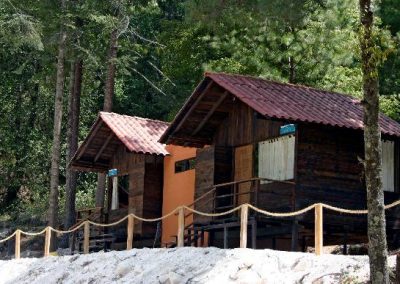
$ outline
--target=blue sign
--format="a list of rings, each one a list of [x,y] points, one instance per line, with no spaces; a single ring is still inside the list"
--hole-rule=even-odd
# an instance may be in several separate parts
[[[110,177],[117,176],[118,172],[118,170],[116,169],[110,169],[108,173],[109,178]]]
[[[296,125],[294,124],[286,124],[288,125],[284,125],[280,127],[280,135],[290,134],[295,132],[296,128]]]

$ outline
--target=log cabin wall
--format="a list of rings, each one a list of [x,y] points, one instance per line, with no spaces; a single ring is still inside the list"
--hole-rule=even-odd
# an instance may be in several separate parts
[[[142,202],[143,207],[142,211],[145,218],[157,218],[162,216],[162,203],[163,199],[162,195],[163,191],[163,174],[164,170],[163,163],[163,157],[156,156],[152,155],[146,155],[144,185],[143,204]],[[143,235],[149,236],[154,238],[156,232],[157,226],[157,222],[147,222],[143,224]]]
[[[222,121],[213,138],[213,145],[234,147],[257,143],[266,139],[279,136],[279,131],[284,122],[271,120],[264,118],[247,105],[236,99],[231,104],[230,111],[227,117]],[[233,98],[227,98],[231,100]]]
[[[312,124],[298,124],[297,165],[296,177],[298,186],[297,190],[308,197],[303,200],[302,206],[323,201],[333,205],[339,205],[342,207],[350,209],[360,209],[365,207],[365,194],[363,176],[363,168],[361,163],[358,159],[362,159],[364,155],[363,138],[362,132],[353,130],[329,127]]]
[[[159,157],[154,155],[137,154],[137,153],[128,152],[124,146],[120,145],[113,157],[110,167],[118,169],[118,176],[129,175],[129,205],[127,209],[116,210],[119,212],[112,212],[113,219],[118,219],[124,216],[128,213],[132,213],[147,218],[152,218],[161,216],[162,200],[163,163],[163,157]],[[142,222],[135,220],[135,234],[153,234],[155,231],[154,224],[142,226]]]
[[[194,198],[195,200],[202,196],[206,193],[213,187],[214,183],[215,162],[214,159],[214,146],[210,146],[201,149],[197,149],[196,155],[195,174],[195,191]],[[201,211],[206,212],[213,212],[213,206],[212,202],[207,202],[208,198],[207,197],[195,203],[194,208]],[[194,214],[194,222],[199,223],[207,222],[211,218]]]
[[[301,208],[314,203],[321,202],[348,209],[366,209],[366,194],[363,167],[359,160],[364,157],[363,135],[362,131],[324,126],[313,124],[298,124],[297,164],[296,179],[296,192],[297,204]],[[366,222],[366,216],[343,215],[325,211],[324,226],[333,232],[342,231],[345,225],[346,230],[365,235],[367,227]],[[394,209],[386,211],[388,236],[393,236],[393,230],[396,226],[398,215]],[[398,192],[385,192],[385,203],[389,203],[400,198]],[[312,215],[302,220],[312,223]]]

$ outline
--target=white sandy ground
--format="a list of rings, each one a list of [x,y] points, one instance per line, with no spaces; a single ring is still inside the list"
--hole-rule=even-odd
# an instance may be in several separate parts
[[[102,252],[85,255],[22,259],[18,260],[0,261],[0,283],[38,283],[42,284],[61,283],[187,283],[314,283],[366,283],[369,272],[367,256],[355,256],[325,255],[318,257],[313,254],[263,250],[239,249],[226,250],[214,248],[198,248],[188,247],[176,249],[134,249],[129,251],[111,252],[106,253]],[[395,257],[390,257],[389,264],[393,268],[395,264]]]

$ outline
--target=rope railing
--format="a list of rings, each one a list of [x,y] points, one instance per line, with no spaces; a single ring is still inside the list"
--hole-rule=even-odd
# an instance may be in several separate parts
[[[52,232],[60,234],[67,234],[72,233],[83,227],[84,231],[83,250],[85,254],[89,253],[90,225],[97,227],[109,227],[118,225],[127,220],[127,250],[132,249],[134,238],[134,231],[135,219],[144,222],[157,222],[174,215],[178,211],[178,222],[177,247],[184,247],[185,217],[185,210],[198,215],[209,217],[218,217],[230,214],[237,211],[241,210],[240,219],[240,248],[247,248],[248,209],[251,209],[258,213],[268,216],[280,218],[298,216],[314,209],[315,213],[315,251],[316,255],[321,255],[323,246],[323,209],[329,210],[345,214],[357,214],[359,215],[368,214],[368,210],[353,210],[337,207],[322,203],[316,203],[299,210],[291,212],[273,212],[264,210],[247,203],[238,206],[227,211],[218,213],[208,213],[196,210],[188,206],[179,206],[167,214],[158,218],[144,218],[131,213],[120,219],[112,223],[104,224],[86,220],[72,229],[68,230],[59,230],[49,226],[38,232],[26,232],[19,229],[15,230],[12,234],[3,239],[0,239],[0,243],[5,242],[15,237],[15,259],[20,258],[21,235],[32,236],[37,236],[45,234],[44,256],[50,256],[50,245]],[[384,206],[385,211],[400,205],[400,200],[396,201]]]

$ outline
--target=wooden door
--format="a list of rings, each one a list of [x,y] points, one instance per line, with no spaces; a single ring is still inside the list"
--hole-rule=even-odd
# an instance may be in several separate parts
[[[253,145],[250,144],[245,146],[237,147],[235,149],[235,161],[234,180],[237,181],[249,179],[253,178]],[[246,203],[250,203],[250,198],[251,182],[241,183],[241,184],[237,185],[237,189],[238,193],[237,202],[238,203],[234,205],[240,205]]]

